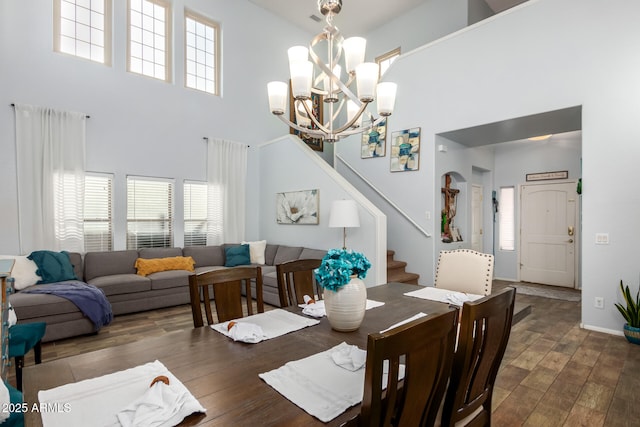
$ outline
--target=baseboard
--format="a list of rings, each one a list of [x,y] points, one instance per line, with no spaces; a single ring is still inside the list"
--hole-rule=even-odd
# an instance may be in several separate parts
[[[624,336],[624,332],[621,330],[611,330],[611,329],[588,325],[581,323],[580,326],[581,328],[592,331],[604,333],[612,335],[620,336]]]

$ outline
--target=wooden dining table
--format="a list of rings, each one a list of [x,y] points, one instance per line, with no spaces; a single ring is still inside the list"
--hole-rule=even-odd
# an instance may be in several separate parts
[[[384,302],[383,306],[367,310],[362,324],[358,330],[351,332],[337,332],[332,329],[326,317],[321,318],[320,324],[255,344],[236,342],[207,326],[193,329],[172,332],[161,336],[34,365],[24,368],[24,402],[30,406],[38,402],[38,391],[51,389],[61,385],[101,376],[158,360],[187,387],[192,394],[207,410],[204,414],[196,413],[186,418],[179,426],[205,425],[210,426],[259,426],[274,425],[289,426],[340,425],[360,412],[360,405],[355,405],[327,424],[310,415],[265,383],[258,375],[278,368],[288,362],[304,358],[329,349],[343,342],[366,349],[368,334],[385,329],[420,312],[431,314],[452,310],[447,304],[402,295],[418,288],[414,285],[399,283],[389,283],[366,289],[368,299]],[[42,426],[42,421],[39,412],[26,411],[24,424],[28,427]],[[288,310],[301,314],[300,307],[289,307]]]

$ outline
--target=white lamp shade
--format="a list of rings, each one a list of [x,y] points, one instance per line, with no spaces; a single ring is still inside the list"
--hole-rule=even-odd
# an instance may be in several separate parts
[[[377,105],[378,113],[382,116],[388,116],[393,113],[397,89],[397,84],[390,82],[384,82],[377,85]]]
[[[360,225],[358,210],[358,206],[354,200],[336,200],[332,202],[329,220],[329,227],[335,228],[340,227],[359,227]]]
[[[348,121],[351,121],[356,114],[357,114],[359,110],[359,106],[354,102],[352,100],[348,100],[347,103],[347,113]],[[356,120],[352,126],[352,127],[357,128],[362,126],[362,116],[364,115],[360,115],[357,120]]]
[[[295,105],[296,111],[295,110],[296,116],[296,124],[303,127],[311,127],[311,120],[304,107],[302,104],[303,101],[308,107],[311,111],[312,104],[310,99],[302,101],[296,101]]]
[[[269,104],[270,110],[273,114],[280,115],[284,114],[286,110],[287,98],[288,92],[288,88],[286,83],[278,81],[268,82],[267,88],[268,92]]]
[[[369,102],[375,99],[375,91],[378,80],[379,72],[379,66],[375,63],[362,63],[356,67],[356,74],[358,98],[363,102]]]
[[[347,72],[350,73],[355,71],[357,66],[364,62],[366,45],[366,39],[359,37],[350,37],[352,38],[345,39],[343,43],[343,50],[345,57],[345,64]]]
[[[303,62],[308,60],[308,48],[304,46],[294,46],[288,49],[288,56],[290,64],[297,62]]]
[[[309,61],[303,61],[290,64],[293,97],[297,99],[306,99],[311,97],[311,89],[313,70],[313,63]]]

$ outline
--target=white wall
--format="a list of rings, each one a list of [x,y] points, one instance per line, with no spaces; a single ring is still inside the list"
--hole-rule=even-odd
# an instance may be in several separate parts
[[[367,286],[386,283],[386,239],[387,227],[385,215],[362,195],[340,175],[296,137],[288,136],[270,142],[260,147],[260,179],[258,188],[260,193],[260,237],[269,241],[295,246],[304,246],[320,249],[342,248],[343,239],[343,228],[328,228],[330,207],[333,200],[354,199],[359,205],[360,228],[347,228],[346,247],[364,253],[373,265],[365,280]],[[319,189],[319,225],[304,225],[276,224],[276,193],[306,190]]]
[[[182,183],[183,179],[202,180],[206,178],[206,146],[202,138],[224,138],[252,145],[252,151],[259,144],[289,131],[281,122],[269,114],[266,87],[267,81],[288,78],[287,50],[292,44],[308,43],[310,35],[246,1],[202,0],[173,0],[173,80],[169,83],[126,72],[126,1],[114,0],[113,63],[111,67],[52,52],[52,1],[32,0],[3,0],[0,4],[0,107],[0,181],[4,207],[0,212],[0,253],[18,253],[16,198],[14,116],[10,103],[31,104],[83,112],[91,116],[87,123],[87,170],[115,173],[115,249],[123,249],[125,245],[126,213],[126,176],[130,174],[174,178],[178,184],[175,201],[176,218],[182,218]],[[222,96],[215,96],[184,88],[183,10],[185,6],[221,23],[222,37]],[[258,215],[254,205],[248,216],[247,237],[255,237]],[[182,245],[182,223],[176,220],[175,245]],[[257,161],[252,153],[251,165]],[[253,173],[249,180],[258,179]]]
[[[579,105],[582,105],[583,211],[582,275],[583,295],[582,320],[586,327],[619,332],[623,321],[612,304],[619,299],[617,285],[621,279],[637,288],[638,282],[636,241],[640,231],[640,218],[633,214],[640,209],[640,197],[629,184],[634,182],[640,150],[640,129],[637,118],[640,108],[640,57],[637,53],[640,42],[640,30],[636,18],[640,13],[640,2],[616,2],[616,8],[601,0],[532,0],[403,56],[388,71],[387,80],[399,82],[396,111],[389,121],[390,131],[420,126],[422,130],[421,171],[389,174],[387,164],[374,165],[358,159],[345,145],[344,156],[354,163],[362,174],[392,197],[416,219],[424,218],[424,211],[437,212],[435,190],[440,185],[432,157],[435,150],[436,134]],[[423,245],[410,248],[406,252],[419,254],[427,263],[433,258],[433,242],[425,253]],[[594,245],[594,235],[599,232],[610,233],[610,245]],[[605,297],[605,310],[592,308],[595,296]],[[427,227],[433,229],[432,220]]]

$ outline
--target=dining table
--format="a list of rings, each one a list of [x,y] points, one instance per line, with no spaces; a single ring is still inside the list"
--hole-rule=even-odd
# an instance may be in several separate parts
[[[366,350],[368,335],[388,328],[421,312],[428,315],[452,310],[449,304],[403,295],[420,287],[413,285],[393,282],[367,288],[367,299],[385,303],[366,311],[363,322],[357,330],[350,332],[340,332],[333,330],[326,316],[321,318],[319,324],[253,344],[237,342],[207,326],[171,332],[164,335],[33,365],[24,369],[24,395],[25,409],[38,404],[38,392],[55,388],[62,385],[102,376],[158,360],[181,381],[206,410],[206,413],[195,413],[185,418],[179,426],[205,425],[210,426],[289,426],[340,425],[357,415],[361,404],[356,404],[326,424],[310,415],[286,398],[260,378],[259,374],[276,369],[288,362],[301,359],[329,349],[343,342]],[[24,415],[26,427],[43,426],[40,411],[27,410]],[[302,315],[302,309],[291,305],[286,310]]]

